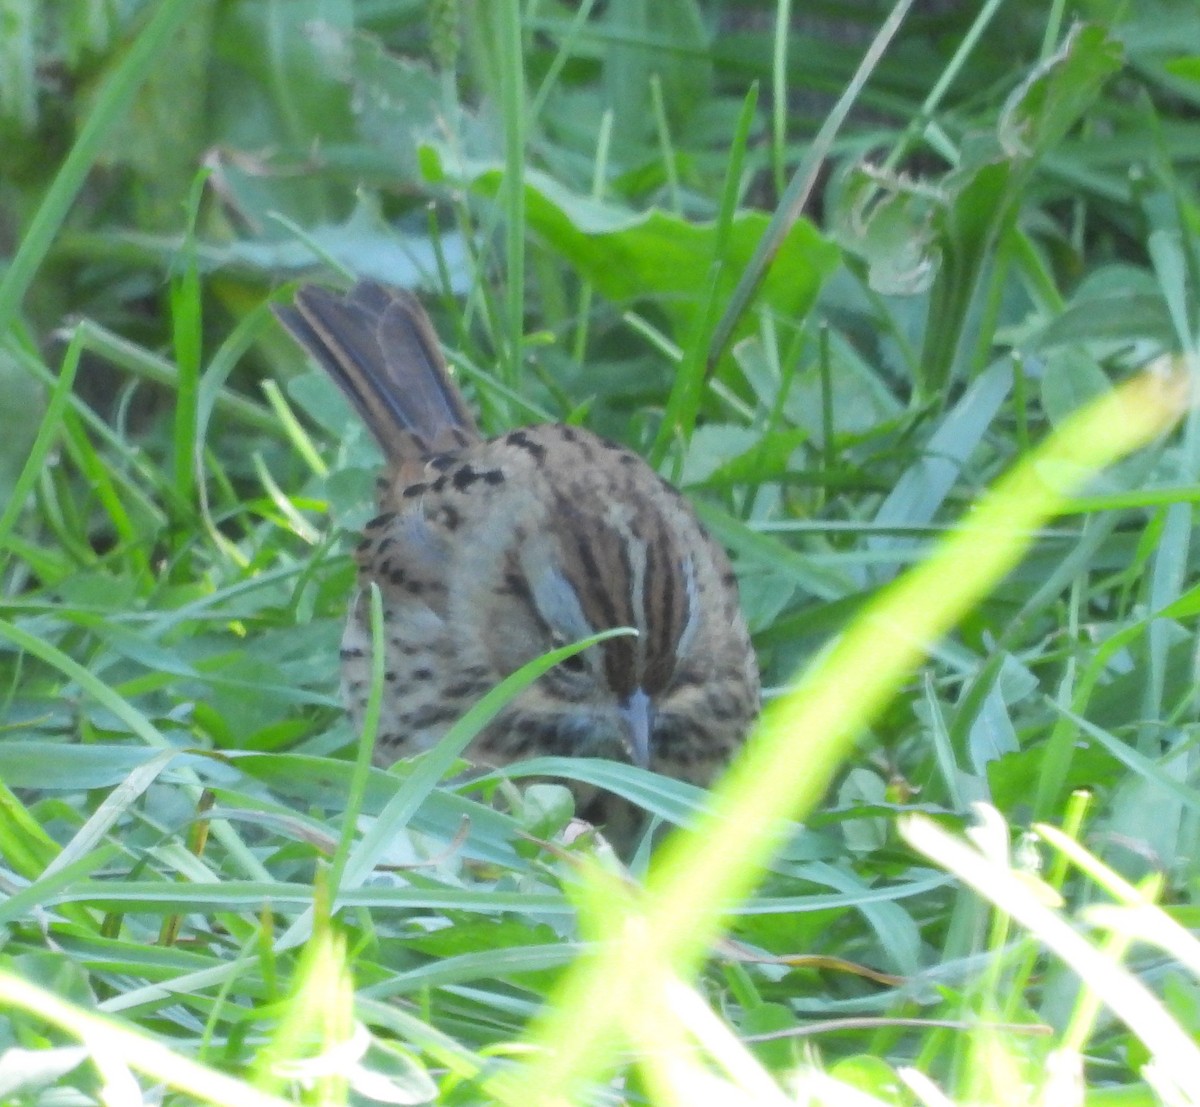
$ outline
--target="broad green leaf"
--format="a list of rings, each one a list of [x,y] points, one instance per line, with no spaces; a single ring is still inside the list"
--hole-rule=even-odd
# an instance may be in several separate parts
[[[530,170],[525,179],[526,216],[531,229],[551,249],[564,258],[602,294],[617,303],[652,301],[672,321],[675,338],[679,341],[690,334],[702,307],[706,276],[716,261],[723,262],[718,281],[717,306],[725,304],[769,221],[766,214],[742,208],[733,219],[722,257],[716,258],[716,226],[711,223],[696,223],[658,209],[639,214],[576,194],[541,172]],[[812,305],[823,281],[837,263],[838,249],[803,218],[790,229],[762,285],[758,301],[788,322],[801,320]],[[465,186],[491,198],[500,194],[503,170],[490,164],[457,163],[437,148],[427,146],[423,163],[432,183]],[[743,337],[756,327],[753,317],[744,320],[734,336]]]

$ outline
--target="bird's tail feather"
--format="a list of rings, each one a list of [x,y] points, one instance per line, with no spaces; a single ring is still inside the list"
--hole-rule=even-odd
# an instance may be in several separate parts
[[[421,305],[411,293],[364,280],[342,296],[315,285],[299,288],[292,307],[278,306],[273,310],[286,329],[318,360],[348,396],[388,456],[401,459],[411,452],[414,436],[429,448],[450,441],[479,436],[473,418],[448,374],[432,324]]]

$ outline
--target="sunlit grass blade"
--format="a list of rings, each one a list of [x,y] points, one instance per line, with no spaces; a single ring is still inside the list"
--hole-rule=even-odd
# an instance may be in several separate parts
[[[172,750],[172,745],[162,733],[146,716],[86,668],[54,646],[12,623],[0,619],[0,638],[4,638],[56,668],[128,726],[133,733],[149,746],[164,751]],[[235,834],[226,825],[216,823],[213,831],[240,861],[247,873],[265,878],[267,874],[262,864]],[[182,767],[179,772],[191,779],[190,788],[195,800],[199,800],[200,786],[191,770]]]
[[[22,1010],[38,1016],[82,1042],[92,1057],[103,1055],[178,1091],[193,1096],[201,1102],[226,1107],[291,1107],[291,1101],[259,1091],[254,1086],[196,1062],[162,1044],[156,1037],[130,1029],[112,1020],[84,1010],[35,985],[0,968],[0,1006]]]
[[[572,1011],[570,1019],[548,1015],[534,1030],[539,1056],[515,1082],[508,1103],[526,1102],[536,1087],[543,1103],[567,1103],[580,1085],[598,1075],[610,1062],[626,1013],[651,966],[672,965],[687,978],[695,971],[716,934],[725,908],[748,892],[758,878],[786,817],[805,814],[816,802],[861,729],[933,644],[1020,559],[1034,533],[1092,473],[1167,431],[1187,408],[1187,384],[1169,373],[1148,373],[1111,392],[1070,420],[1003,479],[926,561],[879,596],[811,668],[794,692],[768,709],[756,734],[716,791],[711,809],[690,833],[677,834],[663,846],[642,897],[614,899],[600,922],[616,939],[598,956],[582,961],[558,992],[553,1012]]]
[[[425,796],[448,772],[474,738],[515,695],[555,665],[583,649],[612,637],[632,633],[628,628],[617,628],[548,652],[523,666],[482,697],[447,733],[434,749],[425,754],[415,769],[399,788],[376,822],[349,855],[344,874],[343,886],[356,887],[367,878],[397,830],[406,824]]]
[[[1159,1075],[1177,1096],[1194,1086],[1195,1074],[1200,1071],[1200,1047],[1140,980],[1079,933],[1063,916],[1041,900],[1027,879],[920,816],[908,816],[900,826],[907,841],[1023,925],[1076,972],[1087,988],[1095,992],[1112,1012],[1132,1028],[1150,1052]],[[1188,1097],[1178,1102],[1196,1102]]]

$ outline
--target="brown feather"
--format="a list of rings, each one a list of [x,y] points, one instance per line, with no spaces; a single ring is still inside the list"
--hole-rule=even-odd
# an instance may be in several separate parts
[[[476,424],[448,375],[433,327],[420,303],[409,293],[364,280],[343,297],[318,286],[306,286],[297,291],[293,307],[277,306],[274,310],[281,323],[317,359],[348,396],[389,458],[399,461],[412,457],[414,435],[423,449],[433,450],[448,442],[477,439]]]

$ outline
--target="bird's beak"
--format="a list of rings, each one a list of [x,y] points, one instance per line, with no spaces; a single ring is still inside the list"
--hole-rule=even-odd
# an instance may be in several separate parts
[[[625,725],[625,745],[627,753],[634,764],[646,769],[650,768],[650,738],[653,726],[654,714],[653,704],[649,696],[640,688],[633,692],[619,709]]]

